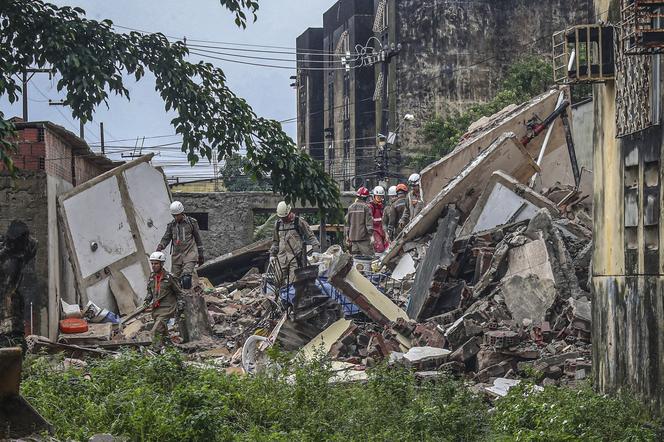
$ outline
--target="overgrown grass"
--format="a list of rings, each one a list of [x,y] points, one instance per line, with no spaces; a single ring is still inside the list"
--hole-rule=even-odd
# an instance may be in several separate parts
[[[242,377],[225,375],[215,370],[187,365],[179,354],[173,352],[153,359],[129,352],[118,358],[92,361],[85,371],[78,370],[58,371],[45,356],[27,361],[21,392],[55,426],[58,439],[85,440],[93,434],[103,432],[127,436],[133,440],[155,440],[320,441],[412,441],[567,440],[656,440],[654,430],[647,426],[647,415],[636,402],[604,398],[587,390],[575,391],[551,388],[540,394],[525,395],[523,388],[498,403],[497,408],[490,413],[488,404],[458,381],[447,377],[435,383],[418,383],[413,374],[406,370],[381,367],[371,370],[367,384],[333,384],[328,381],[332,373],[327,363],[320,361],[298,367],[290,379],[285,373],[271,376]]]

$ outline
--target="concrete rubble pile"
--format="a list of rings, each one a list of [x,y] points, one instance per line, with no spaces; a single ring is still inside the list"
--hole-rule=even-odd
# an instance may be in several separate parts
[[[270,242],[261,241],[216,259],[199,268],[198,296],[203,297],[213,334],[209,340],[179,345],[197,360],[233,372],[253,373],[268,369],[267,348],[276,345],[306,360],[323,355],[332,359],[336,380],[366,380],[365,369],[382,362],[410,367],[423,379],[438,375],[441,370],[464,376],[490,397],[502,396],[524,376],[535,377],[545,384],[576,383],[590,375],[591,296],[588,290],[592,247],[592,172],[585,169],[571,178],[561,159],[568,150],[562,127],[554,121],[546,137],[529,136],[525,122],[551,113],[564,97],[565,91],[553,90],[522,105],[513,106],[473,126],[455,150],[422,172],[422,188],[425,206],[369,269],[336,246],[310,256],[310,265],[296,271],[294,283],[277,289],[265,272]],[[120,327],[103,324],[95,327],[95,350],[112,350],[112,341],[145,345],[149,337],[150,315],[142,314]],[[92,343],[69,335],[57,345],[81,345]],[[171,341],[181,341],[172,326]],[[56,345],[37,339],[35,346]],[[245,274],[237,280],[228,277],[241,271]]]

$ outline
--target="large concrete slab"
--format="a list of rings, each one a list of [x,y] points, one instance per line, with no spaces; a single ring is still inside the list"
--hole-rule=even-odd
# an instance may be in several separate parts
[[[430,288],[437,268],[447,269],[452,264],[454,257],[452,250],[460,214],[454,207],[449,207],[446,216],[438,220],[438,228],[417,271],[411,290],[410,298],[407,309],[408,316],[415,320],[427,319],[426,318],[420,318],[427,300],[430,295]]]
[[[59,219],[74,270],[76,285],[81,296],[80,303],[84,305],[90,300],[99,306],[121,314],[129,313],[145,297],[145,290],[151,270],[147,259],[158,243],[172,217],[169,212],[170,194],[163,173],[148,164],[153,155],[147,155],[109,171],[59,196],[58,201]],[[170,269],[170,256],[165,266]],[[123,287],[114,293],[111,288]]]
[[[461,219],[465,219],[476,203],[493,172],[501,170],[510,175],[519,182],[524,183],[539,169],[532,157],[513,133],[504,133],[470,163],[434,197],[414,219],[407,225],[399,236],[391,245],[382,261],[385,264],[397,255],[405,243],[421,236],[429,232],[434,228],[446,205],[455,204],[462,214]]]
[[[329,273],[330,277],[330,282],[345,295],[353,301],[365,314],[378,323],[382,325],[388,325],[400,318],[408,320],[408,315],[386,296],[382,293],[365,277],[354,267],[352,257],[347,254],[342,254],[332,262]]]
[[[465,137],[453,151],[441,159],[427,166],[421,173],[421,183],[423,196],[425,203],[432,201],[441,189],[447,185],[472,161],[482,152],[490,147],[495,139],[505,132],[513,132],[518,140],[527,134],[526,122],[535,117],[542,119],[552,113],[555,108],[561,91],[569,98],[569,89],[565,87],[561,89],[553,89],[518,106],[511,106],[507,112],[499,112],[494,116],[487,118],[483,124],[474,125]],[[542,164],[542,173],[538,184],[548,187],[560,179],[568,179],[571,172],[571,164],[564,157],[567,153],[565,134],[560,119],[556,119]],[[537,158],[545,137],[543,132],[528,144],[527,149],[533,158]],[[567,113],[571,112],[568,107]]]
[[[477,203],[468,216],[458,236],[466,236],[474,233],[492,229],[510,223],[522,221],[532,218],[540,208],[546,208],[554,216],[558,217],[559,211],[554,203],[520,182],[501,171],[496,171],[492,175]]]

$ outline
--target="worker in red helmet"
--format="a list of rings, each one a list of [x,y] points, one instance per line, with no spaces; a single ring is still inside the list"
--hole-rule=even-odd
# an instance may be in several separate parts
[[[381,253],[385,251],[389,245],[386,233],[383,227],[383,216],[385,208],[385,204],[384,200],[385,194],[385,189],[381,186],[377,186],[373,189],[371,202],[369,204],[372,213],[373,225],[374,251],[377,253]]]
[[[373,219],[371,209],[366,201],[370,195],[368,190],[365,186],[358,188],[357,195],[357,199],[348,209],[345,222],[345,233],[346,243],[352,255],[374,257]]]

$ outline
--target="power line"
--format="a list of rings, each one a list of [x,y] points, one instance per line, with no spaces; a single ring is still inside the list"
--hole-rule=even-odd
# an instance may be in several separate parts
[[[257,63],[241,61],[199,53],[192,50],[189,54],[197,55],[201,57],[209,58],[217,60],[225,61],[233,63],[262,67],[275,68],[291,70],[322,71],[345,70],[347,69],[343,67],[335,68],[303,68],[282,66]],[[355,69],[355,67],[350,67],[350,69]]]
[[[252,56],[248,55],[236,54],[225,52],[211,50],[207,49],[202,49],[196,46],[195,50],[197,51],[214,54],[234,57],[241,58],[264,60],[281,62],[296,63],[300,62],[300,60],[269,57]],[[330,61],[324,60],[308,60],[304,63],[321,63],[325,64],[330,63]],[[342,63],[342,60],[333,60],[332,63]]]
[[[261,52],[287,54],[309,55],[322,56],[320,55],[343,56],[343,54],[316,49],[308,48],[305,50],[313,52],[300,52],[297,48],[280,46],[251,44],[243,43],[229,42],[206,40],[190,39],[185,36],[183,38],[161,33],[163,35],[169,39],[177,41],[190,46],[207,47],[249,52]],[[147,31],[129,27],[117,25],[114,22],[113,27],[138,32],[144,34],[153,34],[154,32]],[[228,48],[221,46],[211,46],[192,44],[190,45],[189,42],[200,43],[205,43],[219,45],[238,46],[241,48]],[[289,52],[277,51],[266,51],[254,49],[242,49],[242,47],[255,48],[284,49],[289,50]]]

